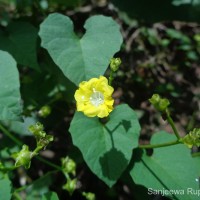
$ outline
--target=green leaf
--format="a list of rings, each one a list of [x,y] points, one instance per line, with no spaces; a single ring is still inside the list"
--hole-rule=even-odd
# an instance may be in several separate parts
[[[195,159],[192,158],[190,150],[186,146],[182,144],[177,145],[154,149],[152,156],[147,156],[144,151],[140,152],[142,154],[141,158],[137,157],[134,163],[134,165],[130,173],[135,183],[142,185],[148,188],[150,196],[152,192],[160,190],[159,194],[169,196],[173,199],[184,200],[194,200],[199,199],[199,195],[194,193],[199,190],[199,181],[200,169]],[[175,136],[162,131],[153,135],[151,140],[151,144],[157,144],[176,140]],[[169,194],[170,189],[173,194]]]
[[[51,171],[42,176],[31,184],[28,188],[27,186],[26,193],[28,194],[27,199],[27,200],[31,200],[42,199],[42,196],[47,193],[49,192],[49,187],[52,183],[53,181],[53,177],[52,177],[55,172],[56,171]]]
[[[6,126],[8,127],[9,131],[16,133],[22,136],[33,136],[32,133],[30,133],[28,129],[30,125],[35,124],[38,120],[36,116],[36,114],[31,115],[33,116],[27,117],[23,117],[23,122],[15,121],[3,121],[2,123]]]
[[[3,175],[0,180],[0,197],[3,199],[7,200],[11,199],[12,194],[11,193],[12,185],[11,187],[11,182],[8,177],[8,175]]]
[[[54,192],[49,192],[45,194],[44,194],[42,198],[42,200],[59,200],[59,199],[56,193]]]
[[[111,186],[117,181],[122,173],[126,168],[132,156],[132,149],[138,146],[138,139],[140,130],[140,126],[136,114],[128,105],[124,104],[116,107],[111,113],[109,117],[109,121],[105,124],[100,123],[99,118],[89,118],[77,111],[73,119],[69,130],[72,136],[73,142],[81,151],[86,162],[92,171],[101,179],[108,185]]]
[[[5,31],[0,31],[0,49],[8,52],[14,57],[18,64],[19,64],[30,67],[34,69],[39,69],[39,67],[37,61],[37,53],[36,49],[37,41],[37,29],[33,26],[30,24],[26,22],[13,22],[8,25],[8,26]]]
[[[72,22],[69,17],[56,13],[48,16],[46,20],[40,25],[40,29],[39,34],[42,40],[42,46],[47,49],[49,53],[54,61],[68,78],[77,85],[82,81],[101,75],[105,72],[111,58],[120,48],[122,41],[122,37],[119,30],[119,25],[109,17],[101,16],[93,16],[87,20],[84,26],[86,30],[85,35],[81,39],[75,34],[73,30],[73,26]]]
[[[20,88],[19,78],[19,74],[17,69],[15,60],[13,59],[11,55],[6,52],[0,50],[0,101],[0,120],[19,120],[21,119],[20,115],[22,111],[21,102],[20,104],[21,99],[20,92],[19,88]]]

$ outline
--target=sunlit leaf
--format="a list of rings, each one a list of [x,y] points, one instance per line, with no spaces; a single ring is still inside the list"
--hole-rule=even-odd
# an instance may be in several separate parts
[[[198,165],[196,160],[191,156],[191,150],[181,143],[177,145],[154,149],[152,156],[146,155],[145,151],[137,151],[139,156],[136,156],[134,164],[130,173],[135,183],[142,185],[149,188],[149,195],[159,190],[161,191],[158,194],[171,197],[172,199],[185,200],[196,200],[200,197],[194,192],[199,191],[199,181],[200,169]],[[165,132],[160,132],[153,135],[151,140],[151,144],[158,144],[175,140],[177,138],[173,135],[169,134]],[[173,192],[170,195],[170,189]]]
[[[101,179],[108,185],[111,186],[117,181],[122,173],[126,168],[132,156],[132,149],[138,146],[138,139],[140,130],[140,126],[135,112],[128,106],[125,104],[116,107],[111,113],[109,117],[109,121],[105,124],[100,123],[99,118],[89,118],[78,112],[75,115],[73,119],[69,130],[72,136],[73,142],[81,151],[86,162],[92,171]]]
[[[117,51],[119,51],[122,42],[122,38],[121,34],[119,30],[119,25],[113,20],[109,17],[101,16],[102,15],[92,17],[87,20],[84,26],[86,30],[85,35],[80,39],[74,32],[73,24],[69,17],[59,14],[55,13],[48,16],[46,20],[41,24],[39,34],[42,40],[42,46],[47,49],[54,61],[67,77],[73,82],[77,85],[82,81],[87,80],[91,78],[96,77],[103,74],[107,68],[110,60]]]

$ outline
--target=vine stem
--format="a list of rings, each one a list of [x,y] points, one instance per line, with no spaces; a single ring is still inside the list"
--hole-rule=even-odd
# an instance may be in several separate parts
[[[170,146],[182,143],[178,140],[176,140],[174,141],[169,142],[158,144],[153,144],[141,145],[140,144],[138,148],[143,149],[158,148],[163,147]]]
[[[63,171],[61,167],[55,164],[54,164],[51,162],[47,160],[42,157],[38,156],[36,156],[37,159],[46,164],[52,167],[53,168],[54,168],[60,171]]]
[[[0,124],[0,130],[8,137],[14,142],[18,145],[21,146],[24,144],[17,138],[13,135],[5,128]],[[50,162],[47,160],[43,158],[38,155],[35,157],[42,162],[52,167],[53,168],[55,168],[57,170],[62,171],[62,168],[59,166]],[[35,153],[37,152],[37,148],[36,147],[36,151]]]
[[[172,127],[173,131],[179,141],[180,137],[181,138],[176,128],[173,120],[170,115],[170,113],[167,109],[166,111],[166,114],[167,120],[171,127]]]
[[[113,75],[114,73],[112,69],[110,72],[110,74],[108,83],[111,87],[112,86],[112,82],[114,78]]]
[[[139,145],[139,148],[143,149],[158,148],[163,147],[170,146],[182,143],[180,140],[181,137],[180,136],[176,128],[173,120],[170,115],[170,113],[168,109],[165,110],[167,120],[170,125],[171,126],[173,131],[177,138],[177,140],[173,141],[160,144],[155,144],[151,145],[153,144],[143,145]]]

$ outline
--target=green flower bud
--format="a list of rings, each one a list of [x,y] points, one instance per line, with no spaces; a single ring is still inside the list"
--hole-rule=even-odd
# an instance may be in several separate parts
[[[90,192],[86,193],[87,192],[83,192],[82,195],[88,200],[95,200],[95,194]]]
[[[39,122],[38,121],[35,125],[36,132],[37,131],[42,131],[44,128],[43,124],[42,124]]]
[[[152,94],[154,95],[149,99],[149,101],[157,110],[162,112],[166,110],[170,104],[169,100],[165,98],[161,98],[160,95],[156,94]]]
[[[16,167],[23,166],[26,168],[29,168],[31,163],[32,153],[33,152],[29,151],[29,147],[27,145],[23,145],[22,148],[22,150],[20,152],[16,153],[15,152],[12,156],[15,160],[15,165]]]
[[[194,128],[193,130],[188,133],[190,134],[188,134],[184,137],[179,140],[182,142],[190,148],[192,148],[194,146],[200,147],[200,128]]]
[[[51,108],[48,106],[43,106],[38,112],[39,116],[44,118],[48,116],[51,112]]]
[[[149,99],[149,102],[153,105],[154,105],[158,104],[161,98],[160,99],[160,95],[156,94],[152,94],[154,95],[150,98],[152,99]]]
[[[37,132],[43,131],[44,127],[43,124],[42,124],[39,122],[38,122],[34,125],[30,125],[28,129],[29,129],[29,131],[35,135],[36,133],[37,135]]]
[[[44,131],[40,131],[36,133],[38,134],[34,136],[40,137],[38,138],[45,137],[46,136],[46,132]]]
[[[189,147],[187,148],[192,148],[193,146],[193,140],[188,133],[185,137],[180,139],[180,141],[186,145],[187,146]]]
[[[117,71],[121,63],[121,59],[119,58],[112,58],[110,61],[110,66],[111,70],[115,72],[116,71]]]
[[[42,129],[44,129],[43,123],[42,125],[40,122],[38,122],[34,125],[29,126],[29,131],[35,136],[37,143],[41,138],[45,138],[46,136],[46,132]]]
[[[76,188],[77,183],[77,179],[72,179],[74,180],[68,179],[67,183],[63,186],[63,189],[66,189],[68,191],[71,196]]]
[[[37,142],[37,146],[40,146],[40,148],[45,148],[49,143],[53,141],[54,137],[51,135],[46,135],[46,133],[44,137],[40,137],[38,141]]]
[[[28,129],[31,133],[34,133],[35,131],[35,125],[30,125]]]
[[[62,158],[61,163],[62,161],[62,168],[64,172],[68,174],[71,173],[74,175],[75,175],[76,171],[75,173],[76,169],[76,163],[71,159],[67,156],[66,158]]]
[[[161,111],[167,110],[166,109],[170,104],[169,100],[165,98],[164,98],[162,99],[161,99],[158,106],[158,110]]]

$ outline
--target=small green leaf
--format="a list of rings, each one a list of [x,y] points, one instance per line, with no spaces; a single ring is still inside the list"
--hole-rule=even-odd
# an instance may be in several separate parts
[[[77,85],[82,81],[85,80],[102,75],[106,70],[110,60],[117,51],[119,51],[122,42],[122,38],[121,34],[119,30],[119,25],[109,17],[101,16],[94,16],[88,19],[84,25],[86,32],[84,36],[80,40],[73,30],[73,26],[72,22],[69,17],[59,14],[55,13],[48,16],[46,20],[41,24],[39,34],[42,40],[42,46],[47,49],[53,60],[68,78]]]
[[[31,124],[35,124],[38,120],[37,119],[36,114],[32,114],[32,116],[28,117],[23,117],[23,122],[17,121],[2,121],[2,122],[9,130],[10,131],[18,134],[22,136],[34,136],[29,132],[28,128]]]
[[[151,195],[152,191],[156,191],[160,190],[159,194],[171,197],[172,199],[185,200],[195,200],[199,199],[199,195],[195,193],[199,191],[199,182],[200,169],[198,165],[196,159],[192,158],[190,150],[182,144],[177,145],[154,149],[152,156],[147,156],[144,151],[140,152],[142,156],[136,160],[132,169],[130,173],[135,183],[147,187],[149,191],[149,195]],[[162,131],[153,135],[151,140],[151,144],[157,144],[176,140],[175,136]],[[170,193],[170,189],[171,191],[171,196]]]
[[[3,175],[0,179],[0,197],[3,199],[7,200],[11,199],[12,194],[11,193],[11,189],[12,189],[11,185],[11,181],[9,179],[7,175]]]
[[[21,119],[20,115],[22,111],[22,107],[20,102],[21,100],[20,92],[19,88],[20,88],[19,78],[19,74],[16,65],[16,63],[12,56],[6,52],[0,50],[0,101],[0,120],[19,120]]]
[[[108,185],[111,186],[117,181],[122,173],[126,168],[132,156],[132,149],[138,146],[138,139],[140,130],[140,126],[136,114],[128,105],[124,104],[116,107],[111,113],[109,117],[109,121],[105,124],[100,123],[99,118],[89,118],[79,112],[76,113],[73,119],[69,130],[72,136],[73,142],[81,151],[86,162],[92,171],[101,179]]]
[[[45,194],[44,194],[42,198],[42,200],[59,200],[59,199],[56,193],[54,192],[49,192]]]
[[[55,171],[51,171],[42,176],[38,179],[32,184],[28,187],[27,186],[26,193],[28,194],[27,199],[28,200],[42,199],[43,195],[49,192],[49,187],[52,183],[53,182],[53,178],[52,178],[55,173]]]
[[[37,41],[37,29],[33,26],[30,24],[26,22],[13,22],[8,25],[8,26],[5,32],[1,31],[0,32],[0,49],[8,52],[14,57],[18,64],[19,64],[30,67],[34,69],[39,69],[39,67],[37,61],[37,53],[36,49]]]

